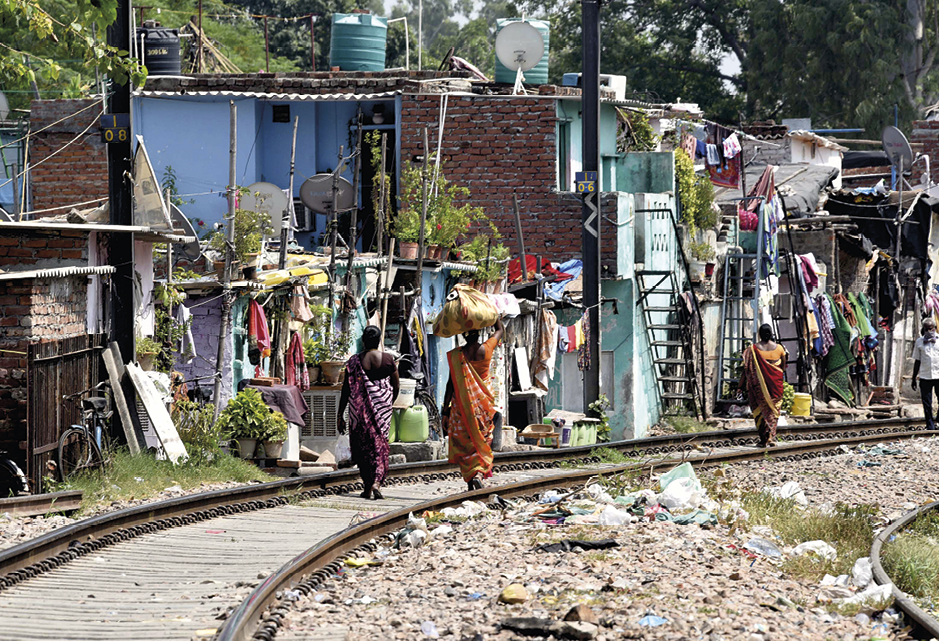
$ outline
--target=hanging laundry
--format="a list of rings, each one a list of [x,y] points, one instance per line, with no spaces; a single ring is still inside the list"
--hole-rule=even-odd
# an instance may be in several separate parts
[[[569,345],[569,340],[567,330],[569,328],[560,325],[557,329],[558,352],[562,353],[566,353],[571,350],[568,349]]]
[[[827,296],[834,322],[834,328],[832,332],[834,341],[832,346],[822,363],[822,368],[824,383],[827,387],[849,405],[853,406],[855,397],[851,384],[849,371],[851,366],[856,360],[851,350],[851,338],[852,330],[847,320],[840,310],[833,297]]]
[[[815,299],[815,306],[819,313],[817,318],[820,330],[821,346],[816,351],[819,356],[825,356],[834,343],[834,338],[832,332],[834,326],[834,322],[828,300],[824,295],[818,295]]]
[[[505,318],[513,318],[518,317],[521,313],[518,300],[514,294],[487,294],[495,307],[499,311],[501,316]]]
[[[681,139],[681,147],[688,155],[694,161],[698,141],[689,133],[685,133]]]
[[[536,348],[536,355],[532,372],[533,382],[536,387],[548,391],[548,379],[553,379],[557,353],[558,343],[556,339],[558,323],[554,312],[547,310],[542,310],[538,344]]]
[[[308,300],[308,289],[304,286],[299,284],[294,286],[290,295],[290,310],[293,319],[305,323],[313,320],[314,316],[309,307]]]
[[[736,133],[731,133],[723,142],[724,158],[730,160],[737,156],[742,150],[739,140]]]
[[[707,168],[711,182],[716,186],[735,189],[740,188],[740,177],[741,173],[740,164],[740,156],[715,165],[708,163]]]
[[[707,146],[705,142],[701,140],[696,140],[695,155],[695,159],[700,158],[707,158]]]
[[[579,350],[578,361],[578,368],[582,371],[589,370],[591,366],[590,353],[590,334],[589,315],[585,309],[580,323],[583,340]]]
[[[710,166],[720,166],[721,164],[720,155],[719,155],[717,146],[714,144],[706,144],[706,164]]]
[[[191,312],[183,305],[181,304],[176,307],[175,319],[178,324],[185,329],[185,333],[181,336],[178,348],[178,352],[184,363],[190,363],[193,358],[197,356],[194,338],[191,325]]]
[[[808,256],[800,255],[798,257],[809,295],[818,287],[819,280],[815,270],[814,261],[809,260]]]
[[[290,341],[289,347],[286,354],[286,361],[285,365],[286,373],[286,384],[296,386],[301,392],[310,388],[310,382],[307,365],[305,359],[305,355],[299,333],[293,331]]]
[[[256,366],[255,376],[263,375],[261,364],[262,359],[271,356],[271,341],[266,318],[263,309],[253,298],[248,304],[248,311],[247,316],[249,349],[248,354],[250,363]]]

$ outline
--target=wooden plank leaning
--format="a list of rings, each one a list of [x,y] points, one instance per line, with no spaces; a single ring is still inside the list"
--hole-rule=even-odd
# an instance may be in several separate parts
[[[126,370],[149,416],[152,425],[162,445],[167,458],[175,464],[186,460],[188,455],[169,414],[154,384],[142,369],[133,363],[127,363]]]
[[[124,369],[117,343],[112,342],[107,349],[103,351],[102,355],[108,375],[113,397],[115,401],[125,437],[131,454],[136,456],[141,450],[132,415],[126,399],[122,385],[124,377]]]

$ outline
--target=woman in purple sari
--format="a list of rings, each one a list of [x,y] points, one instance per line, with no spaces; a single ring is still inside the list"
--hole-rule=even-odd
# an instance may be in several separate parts
[[[392,415],[392,404],[398,393],[399,379],[394,357],[380,350],[381,332],[376,326],[367,326],[362,337],[364,351],[349,358],[339,404],[339,431],[344,434],[348,427],[353,461],[357,466],[363,481],[364,490],[361,494],[361,498],[383,499],[380,488],[387,475],[389,460],[389,434]],[[344,417],[347,405],[349,409],[348,426]]]

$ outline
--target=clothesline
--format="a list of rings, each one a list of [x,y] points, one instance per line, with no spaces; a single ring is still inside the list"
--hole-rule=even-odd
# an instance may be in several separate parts
[[[749,140],[766,144],[779,148],[783,147],[782,145],[758,138],[722,124],[702,118],[698,121],[690,121],[678,118],[674,121],[684,124],[693,125],[697,125],[702,122],[708,124],[722,127],[741,137]]]

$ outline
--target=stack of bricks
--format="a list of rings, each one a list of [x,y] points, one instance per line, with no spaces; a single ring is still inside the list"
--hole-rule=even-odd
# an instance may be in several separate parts
[[[100,101],[83,99],[79,100],[33,100],[30,109],[30,126],[33,133],[29,140],[29,157],[31,165],[32,205],[35,210],[63,207],[45,215],[61,215],[77,203],[108,196],[107,151],[96,123],[101,113]],[[78,115],[66,118],[82,110]]]
[[[513,193],[518,196],[526,253],[557,261],[580,258],[582,242],[582,205],[573,193],[557,192],[556,100],[529,97],[451,96],[448,100],[441,154],[444,176],[455,184],[469,189],[470,194],[464,202],[482,208],[499,229],[504,244],[516,253],[517,244],[512,199]],[[432,153],[435,149],[441,111],[440,97],[429,95],[407,95],[402,97],[401,152],[402,167],[423,154],[423,129],[428,127]],[[601,253],[605,269],[616,269],[616,231],[606,224]],[[605,216],[612,218],[615,206],[612,198],[603,198]]]

